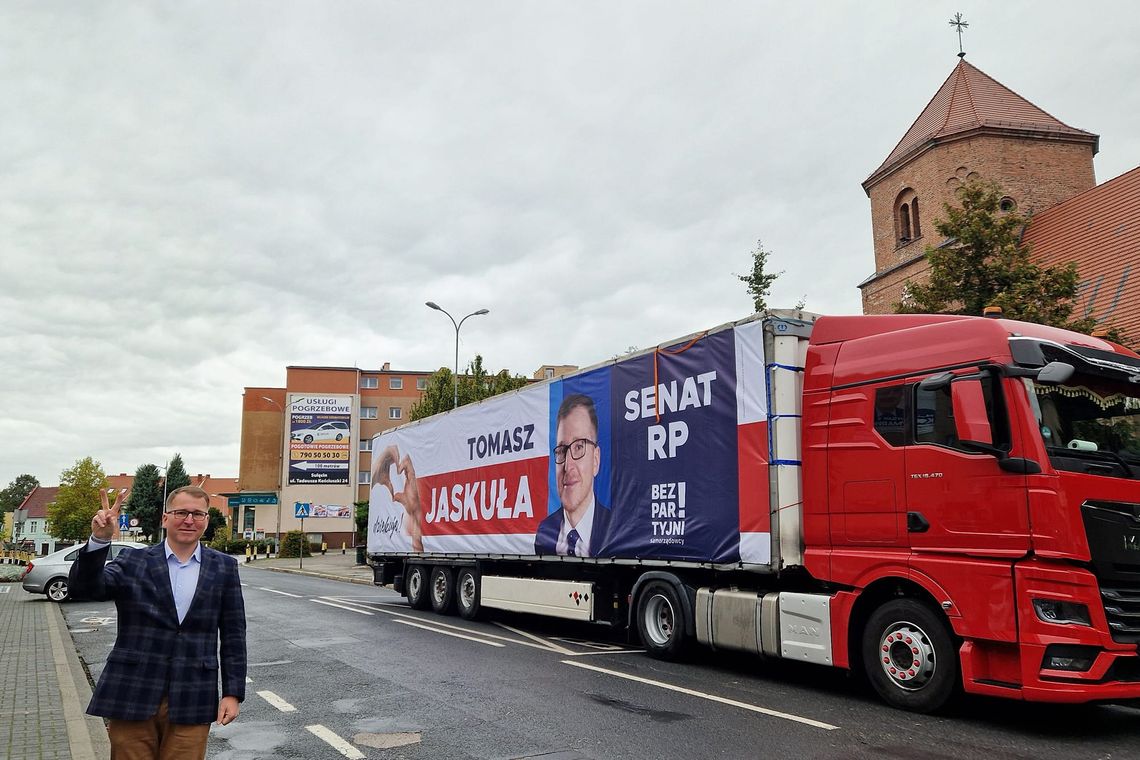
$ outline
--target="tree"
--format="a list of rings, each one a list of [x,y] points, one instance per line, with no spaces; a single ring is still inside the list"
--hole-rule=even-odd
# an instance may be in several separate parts
[[[735,274],[736,277],[747,285],[747,292],[753,301],[754,311],[759,312],[767,309],[767,299],[771,286],[778,277],[782,275],[783,271],[772,273],[766,271],[767,263],[771,252],[764,249],[762,241],[757,240],[756,248],[752,253],[753,264],[751,273],[745,275]]]
[[[180,453],[176,453],[169,463],[166,474],[165,493],[169,493],[177,489],[190,485],[191,481],[185,470],[182,458]]]
[[[75,465],[61,472],[59,490],[56,500],[46,508],[50,534],[60,540],[75,542],[86,540],[91,535],[91,520],[101,505],[100,492],[107,487],[107,480],[100,463],[89,457],[77,461]]]
[[[39,485],[38,479],[30,474],[21,474],[11,481],[7,487],[0,491],[0,512],[11,512],[17,509],[30,492]]]
[[[934,227],[946,242],[938,247],[927,247],[925,253],[931,268],[927,283],[908,283],[901,301],[894,306],[897,313],[939,313],[981,315],[985,306],[1001,306],[1004,317],[1065,328],[1085,333],[1091,332],[1096,325],[1095,317],[1074,318],[1073,312],[1079,279],[1075,263],[1046,267],[1031,262],[1029,246],[1021,242],[1021,233],[1030,220],[1015,210],[1002,211],[1001,202],[1006,193],[993,182],[975,181],[958,188],[959,207],[943,204],[944,219],[935,220]]]
[[[208,519],[207,526],[203,534],[204,538],[207,542],[212,541],[219,529],[225,535],[226,521],[224,514],[218,509],[214,507],[209,507],[208,512]]]
[[[493,374],[484,369],[482,356],[477,354],[475,358],[468,366],[466,374],[459,378],[458,391],[458,404],[461,406],[525,386],[528,381],[520,375],[512,375],[505,369]],[[427,387],[419,401],[411,407],[410,420],[418,420],[453,408],[455,395],[455,391],[452,371],[442,367],[428,379]]]
[[[136,469],[132,488],[126,504],[127,513],[133,518],[138,520],[140,532],[152,541],[160,535],[161,514],[164,507],[162,500],[162,487],[160,482],[159,469],[155,464],[143,464]]]
[[[354,502],[354,518],[356,529],[356,545],[360,545],[366,539],[367,533],[369,501],[363,500]]]

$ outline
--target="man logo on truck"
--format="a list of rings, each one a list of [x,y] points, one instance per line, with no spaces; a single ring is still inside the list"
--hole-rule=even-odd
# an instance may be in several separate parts
[[[563,399],[557,413],[556,445],[553,450],[557,488],[561,508],[551,514],[540,523],[535,539],[535,554],[553,554],[584,557],[595,556],[603,545],[609,525],[610,509],[596,501],[594,494],[594,480],[599,471],[601,462],[597,415],[593,399],[583,394],[572,394]]]

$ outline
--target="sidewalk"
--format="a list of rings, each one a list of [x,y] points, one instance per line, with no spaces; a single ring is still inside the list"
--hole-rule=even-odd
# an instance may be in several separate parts
[[[0,582],[0,672],[4,686],[0,691],[0,758],[7,760],[102,760],[109,757],[110,749],[103,720],[84,714],[91,695],[91,688],[59,605],[48,601],[44,595],[25,593],[19,583]],[[373,576],[370,566],[356,564],[354,549],[342,554],[338,551],[302,559],[263,558],[246,563],[242,557],[237,558],[246,566],[371,585]]]
[[[110,750],[102,720],[84,714],[91,690],[58,605],[42,595],[25,593],[18,583],[2,583],[0,587],[0,669],[6,687],[0,691],[0,756],[12,760],[94,760],[108,757]]]
[[[338,548],[335,552],[331,550],[325,555],[316,554],[310,557],[304,557],[302,561],[297,558],[280,558],[276,557],[255,559],[247,563],[239,556],[239,560],[246,567],[272,570],[278,572],[297,573],[330,579],[369,585],[373,585],[373,575],[371,567],[367,565],[356,565],[355,549],[348,549],[343,555]]]

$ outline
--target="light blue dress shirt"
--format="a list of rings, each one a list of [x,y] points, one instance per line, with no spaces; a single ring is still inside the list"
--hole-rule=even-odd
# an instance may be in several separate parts
[[[184,563],[177,557],[167,542],[164,546],[172,593],[175,601],[179,623],[183,622],[195,595],[201,567],[201,543],[197,545],[192,556]]]

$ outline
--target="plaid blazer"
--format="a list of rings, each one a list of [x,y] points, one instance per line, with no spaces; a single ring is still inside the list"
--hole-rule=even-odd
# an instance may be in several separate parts
[[[78,600],[115,601],[118,615],[117,636],[87,710],[88,714],[123,720],[144,720],[154,715],[164,694],[168,697],[169,722],[180,724],[201,724],[216,721],[219,699],[219,641],[220,637],[221,694],[244,701],[247,664],[245,612],[236,559],[203,545],[198,586],[184,621],[179,624],[163,543],[143,549],[124,550],[111,562],[106,564],[109,548],[80,552],[69,573],[69,593]]]

